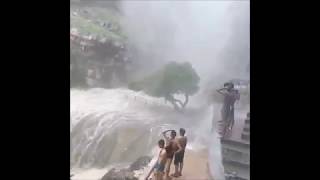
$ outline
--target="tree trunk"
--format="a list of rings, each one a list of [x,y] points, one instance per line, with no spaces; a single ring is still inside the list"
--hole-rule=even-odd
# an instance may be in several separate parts
[[[184,109],[187,104],[188,104],[189,98],[188,94],[185,94],[185,101],[182,106]]]
[[[180,111],[181,111],[181,109],[178,104],[174,101],[170,100],[168,100],[174,107],[175,110]]]
[[[188,94],[185,94],[185,100],[183,103],[181,100],[177,99],[175,99],[173,95],[167,95],[165,98],[166,101],[168,101],[174,106],[175,110],[182,111],[180,110],[184,109],[187,104],[189,100],[189,98]]]
[[[165,101],[169,101],[174,107],[175,110],[179,111],[180,109],[180,108],[176,102],[176,98],[175,100],[174,97],[170,94],[169,94],[165,96]]]

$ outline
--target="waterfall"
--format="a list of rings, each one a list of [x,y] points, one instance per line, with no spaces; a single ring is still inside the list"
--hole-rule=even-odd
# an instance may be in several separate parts
[[[211,107],[198,107],[190,105],[188,109],[183,113],[178,113],[172,108],[170,104],[165,104],[164,100],[160,98],[151,97],[141,92],[137,92],[126,89],[96,89],[83,90],[71,89],[71,96],[70,104],[71,122],[71,149],[71,169],[82,168],[82,169],[105,168],[112,166],[127,166],[139,157],[146,155],[153,155],[158,140],[162,138],[161,132],[167,129],[174,129],[178,131],[180,127],[185,128],[188,136],[188,144],[187,148],[196,151],[197,149],[206,148],[209,142],[209,148],[211,153],[211,146],[218,148],[220,142],[210,142],[210,131],[212,115]],[[222,163],[216,161],[216,156],[210,155],[210,161],[220,164]]]

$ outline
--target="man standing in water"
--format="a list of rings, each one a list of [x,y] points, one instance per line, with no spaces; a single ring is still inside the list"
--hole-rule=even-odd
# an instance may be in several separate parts
[[[176,177],[182,176],[183,162],[185,150],[187,143],[187,137],[183,135],[185,135],[185,129],[181,128],[180,127],[179,134],[180,132],[180,137],[177,138],[178,145],[179,144],[180,144],[182,148],[182,151],[178,152],[177,151],[174,158],[175,172],[175,173],[171,176]]]
[[[155,180],[162,180],[163,178],[165,167],[167,159],[167,153],[165,147],[164,149],[165,143],[166,142],[162,139],[161,138],[158,142],[158,147],[159,145],[160,151],[158,157],[158,158],[155,164],[149,172],[146,178],[144,179],[148,180],[148,179],[153,171],[155,170],[154,174]]]
[[[227,129],[230,130],[232,129],[234,122],[234,105],[235,101],[240,99],[240,95],[238,91],[239,90],[234,89],[234,87],[233,83],[229,82],[224,84],[224,88],[223,88],[216,91],[224,96],[223,106],[221,112],[222,120],[223,124],[224,122],[223,135],[225,135]]]
[[[171,178],[169,176],[171,164],[175,153],[179,153],[183,150],[181,146],[177,140],[175,139],[176,135],[176,131],[174,130],[167,130],[162,133],[167,142],[166,149],[167,154],[167,158],[168,158],[166,167],[165,176],[166,180],[170,180]],[[167,138],[166,133],[170,131],[171,131],[170,137],[168,137]]]

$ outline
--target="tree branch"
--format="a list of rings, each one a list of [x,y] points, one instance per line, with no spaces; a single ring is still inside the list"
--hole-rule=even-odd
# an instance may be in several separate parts
[[[185,108],[185,107],[187,104],[189,100],[189,98],[188,94],[185,94],[185,100],[183,103],[181,100],[177,99],[175,99],[173,95],[167,95],[165,99],[166,100],[172,103],[174,107],[176,110],[180,110],[184,108]],[[179,104],[180,106],[180,107],[178,106]]]
[[[182,106],[184,109],[187,104],[189,100],[189,95],[187,94],[185,94],[185,101]]]
[[[181,107],[184,107],[184,104],[182,103],[183,102],[178,99],[174,99],[174,101],[179,103]]]
[[[177,100],[172,96],[174,95],[168,94],[165,96],[165,100],[170,102],[174,107],[174,109],[179,111],[181,109],[176,102],[179,100]]]

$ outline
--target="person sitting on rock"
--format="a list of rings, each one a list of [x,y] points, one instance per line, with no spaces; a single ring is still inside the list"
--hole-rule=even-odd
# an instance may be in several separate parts
[[[167,153],[168,147],[165,148],[165,141],[162,139],[161,138],[158,142],[158,147],[159,145],[160,150],[157,161],[156,162],[154,166],[152,167],[147,176],[145,179],[148,180],[153,171],[154,173],[155,180],[162,180],[164,175],[165,166],[167,161]]]

